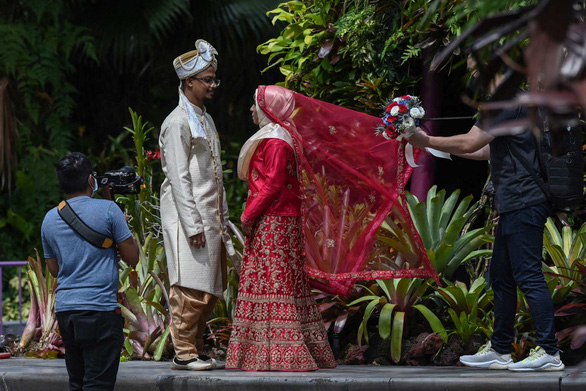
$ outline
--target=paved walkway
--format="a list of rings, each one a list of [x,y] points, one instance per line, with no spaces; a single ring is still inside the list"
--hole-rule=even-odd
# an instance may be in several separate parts
[[[197,372],[171,370],[168,363],[146,362],[135,361],[121,363],[116,387],[116,391],[172,391],[176,390],[227,391],[286,391],[290,390],[317,391],[364,391],[368,390],[379,391],[491,391],[500,390],[523,391],[586,391],[586,372],[573,373],[571,369],[560,372],[514,373],[506,371],[476,370],[458,367],[340,366],[335,369],[312,372],[246,372],[235,370],[221,370]],[[0,391],[62,391],[67,389],[67,375],[63,359],[51,360],[11,358],[0,361]]]

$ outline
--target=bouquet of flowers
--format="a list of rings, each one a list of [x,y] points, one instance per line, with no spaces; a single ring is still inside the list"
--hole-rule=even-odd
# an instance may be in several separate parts
[[[384,114],[381,118],[381,123],[376,128],[376,135],[382,134],[386,139],[401,139],[404,137],[408,137],[415,132],[415,127],[419,125],[421,118],[425,115],[425,111],[421,105],[420,99],[415,96],[405,95],[394,99],[387,106]]]

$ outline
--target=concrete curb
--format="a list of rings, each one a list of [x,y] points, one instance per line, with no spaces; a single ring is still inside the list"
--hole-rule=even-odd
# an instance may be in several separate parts
[[[512,373],[507,371],[476,370],[458,367],[341,366],[335,369],[321,370],[313,372],[248,372],[233,370],[200,371],[171,371],[169,363],[145,362],[134,361],[121,363],[115,391],[135,390],[146,391],[202,390],[219,391],[306,391],[363,391],[368,390],[385,391],[491,391],[495,390],[512,391],[586,391],[586,372],[573,375],[571,369],[559,372]],[[68,380],[64,359],[50,360],[12,358],[0,361],[0,391],[59,391],[67,389]]]

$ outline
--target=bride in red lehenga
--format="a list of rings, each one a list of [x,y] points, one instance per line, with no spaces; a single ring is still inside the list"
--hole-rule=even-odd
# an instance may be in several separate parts
[[[297,173],[297,161],[293,138],[287,130],[271,121],[258,106],[259,99],[264,99],[264,105],[271,107],[271,113],[286,122],[296,106],[292,94],[282,94],[278,90],[264,89],[256,94],[256,104],[251,107],[254,122],[262,128],[246,142],[241,151],[239,162],[239,177],[249,182],[248,200],[242,218],[242,229],[247,236],[240,278],[239,291],[227,356],[226,368],[236,368],[252,371],[304,371],[335,367],[334,359],[322,318],[312,294],[304,267],[304,243],[301,212],[300,184]]]
[[[251,112],[260,129],[244,145],[239,156],[238,169],[239,177],[249,183],[248,199],[242,218],[242,228],[247,237],[244,252],[237,303],[227,357],[227,367],[254,370],[304,371],[335,366],[322,319],[309,285],[328,293],[348,295],[357,280],[415,277],[438,278],[408,212],[402,193],[412,171],[405,158],[405,141],[375,138],[374,131],[381,119],[314,99],[278,86],[259,86]],[[421,151],[415,150],[415,160]]]

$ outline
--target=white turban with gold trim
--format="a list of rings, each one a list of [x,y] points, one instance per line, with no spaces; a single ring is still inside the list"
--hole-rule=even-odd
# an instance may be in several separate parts
[[[217,60],[215,56],[219,54],[213,46],[203,39],[199,39],[195,43],[196,50],[190,51],[179,56],[173,61],[174,68],[180,80],[183,80],[191,76],[193,76],[203,71],[211,66],[216,70],[217,68]]]

